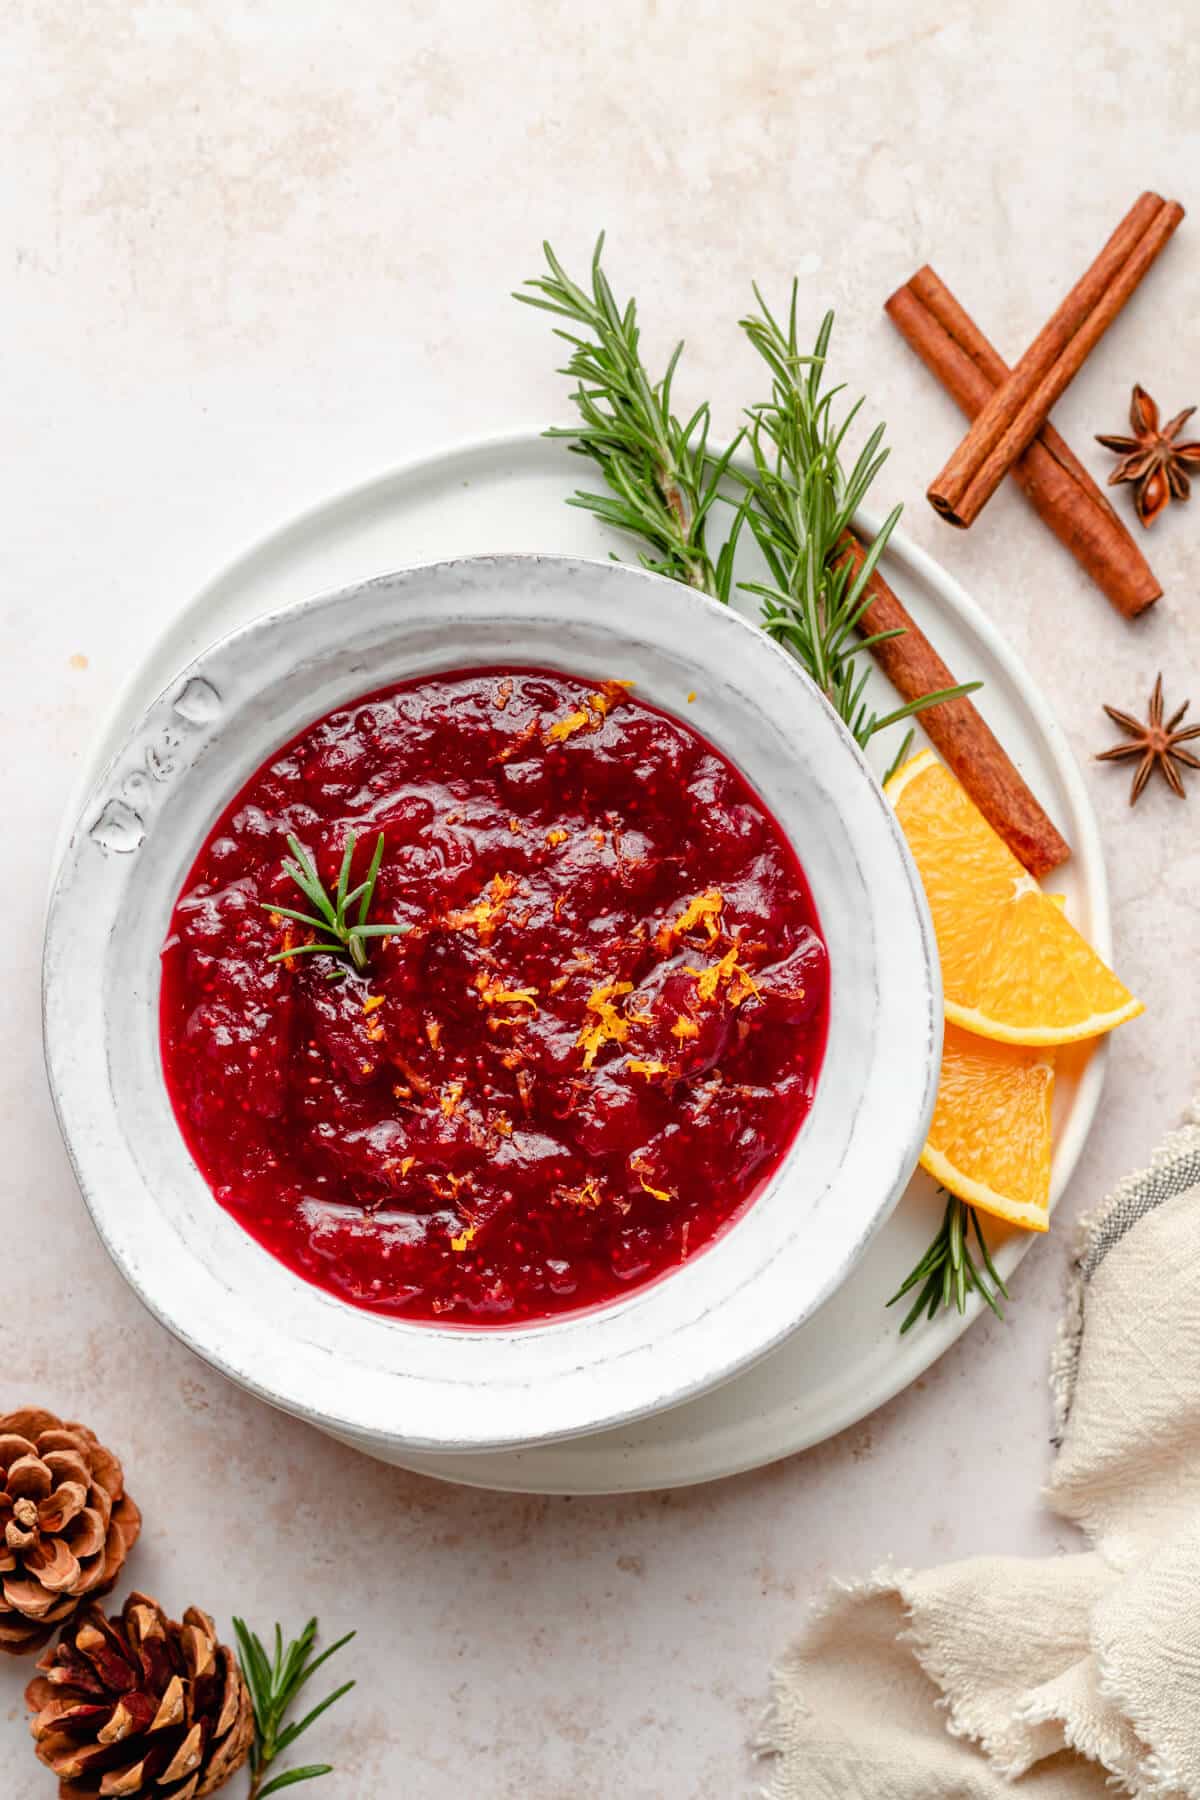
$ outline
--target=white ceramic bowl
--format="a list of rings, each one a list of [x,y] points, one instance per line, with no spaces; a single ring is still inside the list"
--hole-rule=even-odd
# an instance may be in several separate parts
[[[115,1262],[154,1314],[197,1353],[259,1396],[370,1451],[489,1449],[535,1443],[614,1425],[688,1399],[749,1365],[810,1315],[844,1278],[903,1190],[925,1136],[936,1090],[942,1019],[940,980],[924,894],[892,814],[849,735],[792,659],[737,615],[666,580],[623,565],[507,555],[414,568],[275,613],[222,640],[188,666],[147,711],[85,803],[64,855],[51,902],[44,966],[46,1061],[62,1128],[96,1227]],[[522,1329],[454,1330],[378,1316],[345,1304],[287,1271],[219,1207],[192,1161],[173,1118],[159,1062],[159,951],[175,898],[199,846],[227,800],[272,751],[315,718],[361,694],[424,671],[509,662],[635,680],[639,694],[693,723],[738,764],[790,835],[810,882],[830,956],[832,1021],[813,1109],[768,1188],[724,1236],[669,1277],[605,1308]]]

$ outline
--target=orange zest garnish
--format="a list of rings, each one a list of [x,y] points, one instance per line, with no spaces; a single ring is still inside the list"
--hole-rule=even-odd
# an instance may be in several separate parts
[[[566,831],[560,828],[554,828],[546,833],[546,842],[552,848],[556,847],[567,840],[568,834]]]
[[[671,1028],[672,1035],[680,1039],[693,1039],[699,1036],[699,1025],[692,1019],[681,1013]]]
[[[551,725],[545,735],[547,745],[563,741],[575,732],[587,726],[590,722],[588,713],[582,709],[573,712]]]
[[[385,1004],[386,995],[370,995],[362,1003],[362,1013],[369,1015]]]
[[[390,1060],[405,1078],[410,1088],[420,1094],[425,1095],[430,1092],[430,1083],[407,1060],[399,1051],[392,1050]]]
[[[640,1156],[636,1156],[630,1160],[630,1168],[637,1175],[640,1185],[644,1191],[660,1201],[668,1201],[676,1197],[675,1190],[666,1190],[655,1187],[646,1178],[646,1163]]]
[[[723,896],[718,889],[710,889],[689,901],[683,913],[676,920],[664,922],[655,935],[655,946],[661,952],[669,951],[675,939],[693,930],[702,923],[710,940],[714,939],[720,934],[717,919],[721,912],[724,902]]]
[[[436,1018],[428,1017],[425,1022],[425,1030],[427,1039],[432,1050],[436,1052],[440,1049],[442,1027],[441,1022]]]
[[[508,899],[517,889],[517,879],[497,872],[493,877],[484,896],[470,907],[447,913],[444,923],[452,930],[475,929],[481,941],[487,942],[494,934]]]
[[[728,984],[728,995],[731,1005],[735,1008],[752,995],[758,997],[759,991],[751,976],[737,961],[741,945],[735,942],[731,948],[719,961],[702,970],[688,966],[687,972],[696,976],[697,998],[704,1004],[711,1003],[722,986]]]
[[[600,1048],[607,1041],[622,1043],[628,1038],[629,1024],[617,1011],[613,1003],[615,998],[632,991],[632,983],[619,981],[599,985],[593,989],[587,1003],[587,1008],[597,1016],[594,1022],[583,1026],[575,1043],[585,1051],[583,1066],[586,1071],[591,1069]]]
[[[464,1089],[464,1083],[460,1080],[452,1080],[440,1097],[440,1105],[443,1116],[449,1118],[454,1114],[461,1100]]]
[[[402,1177],[406,1177],[416,1162],[415,1156],[410,1154],[401,1159],[400,1166],[400,1172]]]
[[[499,710],[503,710],[507,705],[513,691],[513,679],[506,676],[499,684],[493,695],[493,705]]]
[[[584,1208],[595,1208],[602,1204],[603,1196],[594,1178],[590,1177],[578,1189],[559,1189],[557,1198],[564,1203]]]
[[[626,1065],[630,1072],[649,1078],[657,1074],[665,1074],[669,1072],[669,1064],[657,1059],[630,1059]]]
[[[480,971],[476,978],[475,985],[483,1002],[488,1005],[521,1003],[529,1006],[536,1012],[538,1008],[536,997],[537,990],[533,988],[514,989],[505,987],[502,978],[497,975],[490,975],[485,971]]]
[[[531,722],[520,731],[514,735],[510,743],[498,753],[494,760],[502,765],[515,756],[537,736],[538,726],[536,720]]]
[[[505,1114],[501,1113],[496,1115],[493,1121],[494,1128],[499,1135],[506,1137],[511,1137],[513,1130],[512,1122]]]
[[[462,1232],[451,1238],[451,1249],[459,1254],[468,1247],[476,1235],[479,1228],[477,1223],[473,1222],[467,1225]]]
[[[646,1181],[645,1177],[639,1171],[639,1184],[646,1193],[659,1200],[665,1202],[676,1197],[673,1191],[656,1188]]]
[[[747,971],[735,963],[735,979],[731,985],[729,995],[730,1003],[736,1009],[749,997],[760,998],[760,990]]]

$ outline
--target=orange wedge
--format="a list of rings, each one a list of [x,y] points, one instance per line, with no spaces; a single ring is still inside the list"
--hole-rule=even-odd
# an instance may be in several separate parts
[[[1054,1045],[1097,1036],[1134,1017],[1144,1010],[1027,872],[973,804],[956,778],[927,750],[907,761],[886,785],[927,893],[940,955],[947,1020],[981,1036],[1011,1044]]]
[[[1028,1230],[1047,1231],[1051,1160],[1051,1108],[1054,1080],[1054,1051],[999,1043],[947,1024],[938,1094],[930,1134],[919,1161],[948,1190],[977,1208]]]

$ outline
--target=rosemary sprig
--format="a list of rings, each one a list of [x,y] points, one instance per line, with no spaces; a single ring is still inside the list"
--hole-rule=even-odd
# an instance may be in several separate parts
[[[352,1630],[316,1657],[309,1657],[319,1628],[317,1618],[311,1618],[299,1636],[285,1647],[280,1625],[275,1626],[274,1655],[270,1658],[260,1638],[239,1617],[233,1620],[242,1670],[250,1693],[255,1723],[255,1738],[250,1757],[251,1785],[248,1800],[264,1800],[288,1787],[332,1772],[332,1764],[312,1764],[287,1770],[268,1778],[269,1767],[330,1707],[356,1685],[353,1679],[343,1684],[299,1720],[286,1723],[289,1710],[309,1679],[321,1666],[356,1635]]]
[[[329,895],[311,858],[297,838],[289,833],[287,841],[292,857],[283,859],[283,870],[307,898],[315,911],[308,913],[267,901],[259,903],[267,911],[313,928],[321,935],[315,940],[269,956],[269,962],[281,962],[302,954],[348,955],[353,967],[361,973],[367,967],[367,939],[400,935],[407,927],[398,923],[372,925],[367,922],[385,846],[385,835],[380,832],[365,880],[350,891],[349,883],[357,839],[352,831],[348,833],[334,897]],[[352,910],[357,903],[357,918],[352,918]]]
[[[601,232],[592,258],[590,294],[569,278],[547,241],[543,246],[549,273],[526,281],[514,298],[568,320],[577,331],[555,327],[555,334],[572,347],[563,372],[577,383],[572,397],[580,417],[579,425],[549,428],[545,436],[570,439],[570,448],[594,461],[610,492],[604,495],[579,489],[567,503],[591,511],[600,521],[644,540],[643,566],[728,602],[737,532],[735,528],[714,560],[706,543],[707,524],[727,467],[744,434],[740,433],[720,456],[709,455],[710,407],[705,401],[682,423],[672,410],[673,383],[684,343],[677,344],[660,381],[652,381],[641,360],[636,301],[618,306],[601,264],[605,236]]]
[[[1004,1317],[998,1296],[1008,1301],[1010,1295],[991,1258],[976,1209],[949,1193],[941,1227],[928,1250],[886,1305],[892,1306],[918,1287],[918,1296],[899,1329],[904,1336],[923,1315],[930,1320],[940,1308],[953,1303],[960,1314],[964,1312],[968,1293],[976,1291],[999,1319]],[[983,1268],[975,1263],[968,1237],[973,1228]]]
[[[772,399],[750,409],[750,422],[719,457],[709,453],[710,409],[704,401],[684,423],[671,410],[673,383],[683,345],[678,343],[659,382],[652,381],[641,359],[636,301],[618,305],[602,266],[603,233],[593,252],[589,292],[571,280],[548,243],[543,245],[549,273],[526,282],[515,298],[568,320],[574,329],[555,328],[572,350],[563,372],[574,380],[578,425],[547,430],[598,465],[609,493],[578,491],[567,502],[644,541],[643,565],[728,603],[733,585],[733,562],[742,525],[748,521],[768,564],[769,583],[739,582],[763,602],[763,627],[794,653],[863,746],[877,733],[943,700],[973,691],[980,683],[965,684],[913,700],[880,716],[868,708],[863,695],[868,675],[857,654],[899,634],[893,631],[860,638],[856,629],[871,600],[865,588],[902,509],[895,508],[856,572],[846,561],[842,539],[885,458],[882,425],[872,432],[847,477],[839,458],[861,400],[837,423],[832,408],[840,388],[821,389],[833,315],[826,314],[812,355],[799,352],[797,328],[798,287],[794,282],[786,331],[754,288],[760,311],[740,323],[772,374]],[[718,499],[735,507],[731,530],[715,559],[707,546],[707,526]],[[748,472],[733,462],[734,453],[748,437],[753,467]],[[741,486],[741,499],[727,491],[731,482]]]
[[[750,473],[735,467],[729,472],[745,487],[749,501],[748,522],[768,566],[770,581],[737,584],[763,601],[763,628],[793,652],[863,747],[878,733],[938,703],[976,690],[980,682],[962,684],[913,699],[881,716],[867,706],[864,693],[869,671],[859,653],[903,634],[903,628],[859,636],[858,627],[872,600],[866,588],[903,509],[895,507],[869,546],[857,572],[844,553],[851,522],[887,457],[881,424],[871,432],[847,475],[840,458],[847,434],[863,403],[860,397],[838,423],[832,406],[842,387],[821,390],[835,315],[827,311],[810,355],[800,352],[798,333],[798,284],[793,281],[786,328],[778,322],[755,284],[759,311],[740,320],[743,331],[772,374],[772,398],[751,408],[748,440],[754,466]],[[893,769],[907,753],[911,732],[905,739]]]

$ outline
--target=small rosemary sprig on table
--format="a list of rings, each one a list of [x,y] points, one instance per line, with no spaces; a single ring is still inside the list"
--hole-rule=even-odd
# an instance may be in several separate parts
[[[605,236],[601,232],[592,259],[590,293],[570,280],[548,242],[543,245],[549,273],[527,281],[514,298],[567,320],[589,335],[555,326],[555,334],[572,347],[563,372],[577,384],[572,397],[581,419],[575,427],[551,427],[544,435],[569,440],[571,449],[592,459],[610,490],[607,495],[578,490],[567,502],[591,512],[603,522],[642,539],[648,547],[641,557],[643,566],[728,602],[736,536],[733,532],[714,560],[707,547],[707,523],[741,433],[719,457],[709,456],[710,407],[705,401],[682,424],[672,411],[672,387],[684,343],[677,343],[661,380],[653,382],[642,363],[635,300],[619,308],[601,264]]]
[[[949,1193],[941,1227],[928,1250],[887,1304],[893,1306],[917,1287],[918,1296],[899,1329],[904,1336],[923,1315],[931,1320],[939,1309],[953,1303],[960,1314],[964,1312],[968,1293],[976,1291],[999,1319],[1005,1317],[998,1298],[1009,1299],[1009,1293],[991,1258],[976,1209]],[[982,1269],[975,1262],[968,1239],[973,1229],[982,1262]]]
[[[295,1784],[331,1773],[332,1764],[310,1764],[268,1776],[272,1764],[325,1712],[355,1685],[353,1679],[343,1684],[301,1719],[288,1724],[286,1715],[313,1673],[356,1635],[352,1630],[320,1654],[310,1659],[319,1624],[314,1616],[297,1638],[285,1647],[281,1627],[276,1623],[273,1658],[269,1656],[261,1640],[239,1617],[233,1620],[240,1662],[250,1694],[255,1723],[255,1737],[250,1756],[251,1784],[248,1800],[262,1800]]]
[[[367,940],[400,934],[408,928],[398,923],[372,925],[367,922],[385,846],[385,835],[380,832],[366,878],[351,891],[349,885],[357,838],[352,831],[348,833],[334,896],[329,895],[311,858],[297,838],[289,833],[287,841],[292,856],[283,860],[283,870],[307,898],[315,911],[307,913],[268,901],[259,902],[266,911],[313,928],[321,935],[312,942],[293,946],[267,958],[271,962],[284,962],[300,954],[346,955],[359,973],[367,968]],[[351,911],[357,903],[357,918],[352,920]]]

